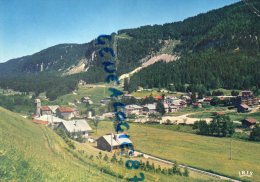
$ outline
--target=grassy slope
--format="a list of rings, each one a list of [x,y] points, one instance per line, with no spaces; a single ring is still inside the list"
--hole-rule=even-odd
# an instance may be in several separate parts
[[[39,126],[32,123],[28,120],[24,119],[17,115],[4,109],[0,108],[1,117],[0,120],[0,159],[2,164],[0,168],[0,178],[5,180],[36,181],[59,181],[97,181],[102,179],[102,177],[94,166],[85,166],[85,164],[74,157],[64,149],[66,145],[64,143],[59,137],[48,128]],[[112,177],[108,175],[104,175],[108,181],[113,181]]]
[[[171,160],[175,160],[181,163],[209,170],[212,170],[227,175],[238,177],[238,172],[242,170],[247,170],[255,172],[251,180],[256,181],[260,180],[260,143],[247,142],[238,140],[232,140],[232,160],[229,160],[230,144],[230,140],[227,138],[220,138],[201,136],[193,134],[177,132],[168,130],[149,127],[145,126],[146,125],[131,124],[129,133],[135,145],[137,150],[152,154],[159,157]],[[112,122],[101,122],[99,128],[98,135],[109,132],[112,127]]]
[[[66,150],[66,145],[60,137],[55,134],[52,130],[46,127],[33,124],[28,120],[23,118],[16,114],[6,110],[0,107],[0,163],[0,181],[92,181],[116,181],[115,177],[109,175],[104,173],[100,174],[100,168],[102,167],[115,173],[128,177],[134,176],[139,171],[128,170],[124,167],[117,164],[108,163],[95,158],[99,151],[91,147],[87,144],[77,144],[78,149],[87,151],[82,154],[76,151],[72,151]],[[199,182],[204,180],[194,180],[196,179],[177,176],[168,176],[149,173],[145,172],[146,181],[186,181],[188,182],[195,181]],[[85,156],[94,155],[94,160],[92,161]]]

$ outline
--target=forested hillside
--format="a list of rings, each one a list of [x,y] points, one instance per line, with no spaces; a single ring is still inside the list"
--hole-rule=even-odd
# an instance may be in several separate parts
[[[130,79],[129,91],[137,90],[137,86],[150,87],[169,87],[170,84],[173,90],[185,90],[184,84],[191,84],[204,90],[221,87],[236,89],[247,89],[253,87],[260,87],[260,77],[259,73],[260,61],[259,45],[260,31],[260,17],[256,15],[248,5],[243,2],[238,3],[192,17],[179,22],[150,26],[145,26],[138,28],[120,30],[116,33],[111,34],[113,38],[110,46],[116,51],[117,70],[117,74],[121,75],[129,72],[140,66],[151,57],[162,54],[166,44],[173,44],[167,47],[167,54],[175,55],[181,58],[176,61],[167,63],[160,62],[143,69],[139,72],[134,74]],[[88,83],[103,82],[105,75],[101,61],[97,55],[97,51],[100,47],[95,45],[95,40],[85,44],[63,44],[52,47],[30,56],[14,59],[0,65],[0,87],[24,91],[33,91],[37,94],[46,91],[49,98],[54,99],[59,95],[69,92],[76,88],[76,83],[82,79]],[[82,61],[85,63],[85,69],[88,71],[66,76],[63,74]],[[260,1],[252,0],[250,3],[260,10]]]
[[[172,89],[184,90],[184,84],[193,84],[195,88],[205,89],[222,87],[227,88],[247,89],[255,86],[260,88],[260,75],[259,71],[260,65],[259,39],[260,35],[260,18],[250,11],[246,5],[241,2],[240,3],[214,11],[184,20],[183,22],[179,22],[162,26],[158,26],[154,29],[151,27],[143,27],[149,32],[150,38],[160,39],[164,39],[168,37],[181,40],[181,44],[177,45],[173,52],[181,53],[181,58],[177,62],[165,63],[161,62],[151,66],[134,75],[130,80],[130,92],[138,87],[136,86],[151,87],[169,87],[170,84],[174,84]],[[124,32],[136,36],[141,35],[141,29],[127,30]],[[260,8],[260,2],[254,1],[256,7]],[[160,35],[156,32],[162,32]]]
[[[77,64],[81,60],[86,58],[84,53],[86,49],[91,50],[91,44],[61,44],[46,49],[32,55],[22,57],[10,60],[8,62],[0,64],[0,76],[11,75],[15,74],[13,72],[20,73],[33,73],[45,71],[60,71],[58,72],[64,71],[70,67]]]

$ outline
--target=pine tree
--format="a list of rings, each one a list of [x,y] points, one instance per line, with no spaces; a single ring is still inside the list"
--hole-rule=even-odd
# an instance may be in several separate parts
[[[129,78],[125,78],[124,81],[124,86],[123,87],[124,91],[130,92],[129,91]]]
[[[103,159],[104,161],[108,161],[109,158],[108,157],[106,153]]]
[[[118,160],[119,165],[123,165],[123,161],[121,157],[119,161]]]
[[[184,169],[183,176],[188,177],[189,176],[189,172],[186,166]]]
[[[99,159],[102,159],[102,152],[99,152]]]
[[[161,166],[159,164],[158,167],[156,170],[157,173],[161,173]]]
[[[111,162],[114,163],[118,162],[117,161],[116,154],[114,152],[112,159],[111,157]]]
[[[146,169],[149,171],[151,167],[149,161],[146,161]]]

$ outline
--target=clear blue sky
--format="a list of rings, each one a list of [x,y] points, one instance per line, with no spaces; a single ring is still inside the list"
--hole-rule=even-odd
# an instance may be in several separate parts
[[[182,20],[188,17],[237,2],[240,0],[0,0],[0,62],[4,62],[9,59],[32,54],[48,47],[62,43],[84,43],[89,41],[101,34],[109,34],[121,29],[138,27],[144,25],[160,24]]]

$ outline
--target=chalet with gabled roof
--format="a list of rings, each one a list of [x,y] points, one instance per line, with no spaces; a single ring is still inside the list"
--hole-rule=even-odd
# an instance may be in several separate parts
[[[40,111],[40,115],[52,115],[52,110],[47,106],[41,106]]]
[[[237,108],[237,112],[243,112],[241,113],[249,112],[250,111],[250,107],[248,105],[244,104],[240,104]]]
[[[102,136],[96,140],[97,142],[97,148],[101,149],[102,150],[111,152],[109,151],[113,150],[120,150],[120,149],[125,147],[130,144],[132,145],[132,142],[126,134],[122,133],[120,134],[107,134],[103,136]]]
[[[243,119],[242,122],[242,126],[245,127],[250,127],[251,128],[258,123],[260,122],[258,121],[254,118],[245,118],[247,119]]]
[[[69,120],[70,119],[74,117],[75,117],[75,109],[68,107],[59,107],[58,109],[57,107],[56,114],[57,116],[63,119]]]

